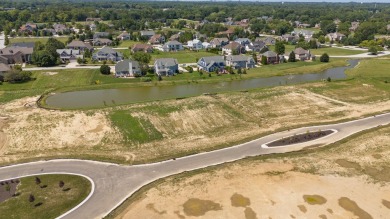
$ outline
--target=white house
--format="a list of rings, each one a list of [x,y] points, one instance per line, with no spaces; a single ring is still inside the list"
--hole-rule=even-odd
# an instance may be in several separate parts
[[[198,50],[203,49],[203,46],[201,41],[197,39],[193,39],[195,40],[189,41],[187,42],[188,48],[192,50]]]
[[[164,44],[163,46],[163,50],[164,52],[175,51],[180,51],[184,49],[182,44],[180,42],[173,40],[175,41],[170,41]]]

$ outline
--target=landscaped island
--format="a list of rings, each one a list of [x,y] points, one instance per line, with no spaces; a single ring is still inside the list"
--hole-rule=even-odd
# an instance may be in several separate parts
[[[0,211],[2,216],[6,215],[8,219],[15,218],[55,218],[65,213],[74,207],[87,197],[91,190],[91,183],[84,177],[74,175],[56,174],[51,174],[49,175],[31,176],[19,179],[4,180],[0,181]]]
[[[325,131],[318,130],[320,131],[313,132],[309,132],[297,135],[291,136],[277,140],[267,144],[268,147],[272,147],[285,146],[289,145],[302,143],[315,140],[326,136],[331,134],[335,132],[334,130],[323,130]]]

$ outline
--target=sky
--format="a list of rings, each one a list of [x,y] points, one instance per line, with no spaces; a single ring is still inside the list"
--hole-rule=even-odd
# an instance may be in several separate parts
[[[178,0],[181,1],[214,1],[219,2],[228,1],[232,1],[236,2],[241,1],[262,2],[343,2],[341,3],[355,2],[362,3],[360,2],[367,3],[390,3],[390,0]],[[166,0],[169,1],[176,1],[174,0]]]

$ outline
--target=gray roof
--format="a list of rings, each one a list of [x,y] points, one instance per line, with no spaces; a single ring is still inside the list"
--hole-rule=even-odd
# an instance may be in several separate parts
[[[77,47],[90,49],[94,48],[89,44],[87,44],[81,41],[78,40],[74,40],[65,47]]]
[[[122,56],[122,55],[121,53],[116,51],[110,47],[106,46],[105,46],[97,52],[100,52],[98,53],[111,54],[118,54],[118,56]]]
[[[34,53],[33,52],[33,48],[29,47],[9,46],[11,47],[7,47],[0,50],[1,51],[0,53],[4,55],[11,55],[16,53],[19,52],[23,53],[25,55]]]
[[[155,32],[153,31],[140,31],[141,36],[151,36],[155,35]]]
[[[155,65],[157,64],[159,66],[165,66],[165,67],[169,66],[173,66],[178,65],[178,63],[177,59],[169,58],[163,58],[159,59],[156,59],[155,61]]]
[[[277,54],[275,52],[271,51],[268,51],[262,54],[263,55],[267,57],[277,57]]]
[[[132,64],[132,66],[137,69],[139,68],[139,63],[138,61],[134,61],[129,59],[125,59],[125,60],[118,62],[115,66],[115,71],[118,72],[129,71],[129,66],[131,62]]]
[[[69,55],[78,55],[80,54],[80,50],[66,49],[57,49],[56,51],[58,54],[62,54],[64,52]]]
[[[202,59],[206,62],[207,65],[212,62],[223,62],[225,61],[223,56],[210,56],[208,57],[203,57],[199,60],[203,60]]]
[[[235,62],[246,61],[251,61],[249,60],[254,58],[248,56],[242,55],[230,55],[226,57],[226,61],[227,60]]]
[[[94,40],[96,38],[102,38],[110,36],[109,35],[109,33],[107,32],[96,32],[93,36]]]
[[[13,43],[11,46],[19,47],[23,47],[34,48],[35,44],[34,42],[21,42],[17,43]]]
[[[181,45],[183,44],[175,40],[171,41],[170,41],[164,44],[165,45]]]

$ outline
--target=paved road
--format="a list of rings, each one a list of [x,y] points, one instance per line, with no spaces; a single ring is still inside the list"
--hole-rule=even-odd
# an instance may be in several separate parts
[[[250,142],[223,149],[156,163],[142,165],[126,166],[100,162],[79,160],[59,160],[45,161],[22,164],[0,168],[0,180],[19,177],[32,174],[51,173],[72,173],[81,174],[89,177],[94,182],[95,188],[94,192],[88,200],[78,208],[62,217],[75,219],[82,218],[101,218],[106,215],[133,193],[143,186],[157,179],[186,171],[197,169],[237,160],[247,157],[275,153],[282,153],[300,150],[309,146],[320,146],[329,144],[340,140],[360,131],[376,127],[382,125],[390,124],[390,113],[380,115],[344,123],[301,128],[269,135]],[[327,130],[328,129],[335,129],[337,132],[329,136],[312,141],[286,147],[266,148],[262,147],[262,145],[280,138],[309,131]]]

